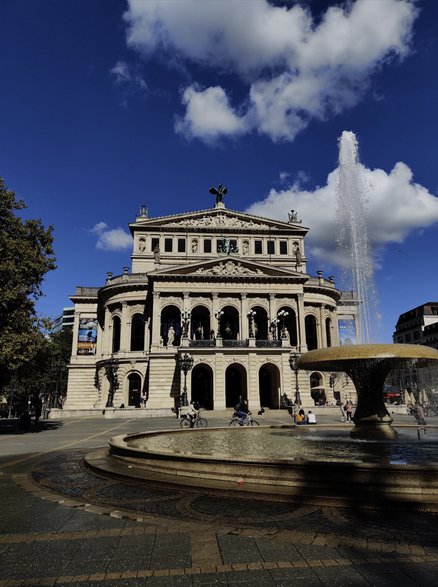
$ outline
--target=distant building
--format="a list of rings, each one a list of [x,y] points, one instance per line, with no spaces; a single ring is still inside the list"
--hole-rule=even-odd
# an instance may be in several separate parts
[[[424,304],[408,311],[399,316],[393,336],[393,343],[399,343],[420,344],[438,348],[438,302],[428,302]]]
[[[412,344],[419,344],[438,349],[438,302],[427,302],[400,315],[398,319],[393,337],[393,343]],[[437,375],[437,371],[436,367],[423,368],[419,369],[414,364],[411,368],[394,370],[390,376],[389,381],[394,387],[414,393],[415,398],[418,400],[420,389],[435,390],[438,386]]]
[[[73,329],[74,323],[75,307],[64,307],[63,312],[60,316],[56,317],[54,321],[54,325],[52,329],[52,333],[58,332],[65,328],[69,328]]]

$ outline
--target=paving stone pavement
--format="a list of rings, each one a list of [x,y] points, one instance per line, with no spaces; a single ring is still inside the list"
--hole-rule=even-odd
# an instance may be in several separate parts
[[[348,509],[232,498],[219,494],[182,490],[178,488],[124,482],[95,475],[84,467],[83,456],[92,448],[102,446],[115,429],[133,431],[140,423],[91,421],[65,423],[41,432],[37,444],[32,433],[17,438],[27,440],[28,446],[14,452],[9,438],[10,453],[1,452],[3,437],[0,438],[0,556],[0,587],[48,585],[85,587],[106,586],[122,587],[235,586],[271,586],[284,587],[296,584],[342,586],[379,585],[430,585],[435,583],[438,566],[438,520],[435,514]],[[176,424],[157,420],[147,425],[156,429]]]

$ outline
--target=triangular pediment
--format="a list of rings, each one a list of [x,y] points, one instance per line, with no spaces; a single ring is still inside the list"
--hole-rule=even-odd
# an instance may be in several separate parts
[[[138,218],[135,223],[130,224],[131,231],[141,228],[199,230],[240,230],[260,232],[274,232],[280,230],[306,234],[308,229],[302,226],[300,222],[295,218],[288,222],[284,222],[276,220],[248,214],[238,211],[228,209],[224,207],[218,207],[193,212],[150,218]]]
[[[201,278],[205,277],[240,278],[252,278],[257,277],[262,278],[287,277],[300,280],[304,282],[308,279],[308,275],[291,270],[242,259],[238,257],[230,256],[225,256],[211,260],[160,269],[149,273],[149,277],[157,277],[166,276],[173,277],[180,276],[185,278],[189,276],[197,277]]]

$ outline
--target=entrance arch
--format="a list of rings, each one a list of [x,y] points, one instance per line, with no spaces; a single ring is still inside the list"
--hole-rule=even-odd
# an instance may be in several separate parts
[[[181,326],[181,316],[179,308],[173,305],[169,305],[162,309],[161,318],[161,337],[165,346],[177,346],[180,344]]]
[[[321,373],[317,372],[313,372],[310,376],[310,388],[311,396],[313,400],[315,405],[325,405],[327,401],[326,394],[323,377]]]
[[[193,368],[191,376],[191,400],[199,402],[202,408],[209,410],[214,410],[213,387],[213,373],[211,368],[205,364],[200,364]]]
[[[128,406],[133,407],[140,407],[141,389],[141,376],[137,373],[131,373],[128,377]]]
[[[247,373],[245,368],[241,365],[237,363],[233,363],[226,369],[225,376],[225,385],[226,407],[234,408],[235,405],[239,403],[240,399],[243,401],[248,401],[247,384]]]
[[[221,337],[225,340],[234,340],[239,339],[239,314],[236,308],[232,306],[227,306],[222,309],[223,314],[221,315],[220,322],[220,333]]]
[[[259,388],[260,406],[272,409],[278,409],[280,406],[280,373],[278,367],[272,364],[264,364],[259,371]]]

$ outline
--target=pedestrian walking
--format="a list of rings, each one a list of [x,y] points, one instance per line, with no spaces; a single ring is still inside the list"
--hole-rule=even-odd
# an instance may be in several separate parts
[[[346,418],[347,422],[351,422],[352,420],[353,404],[350,399],[348,401],[345,407],[346,414]]]

